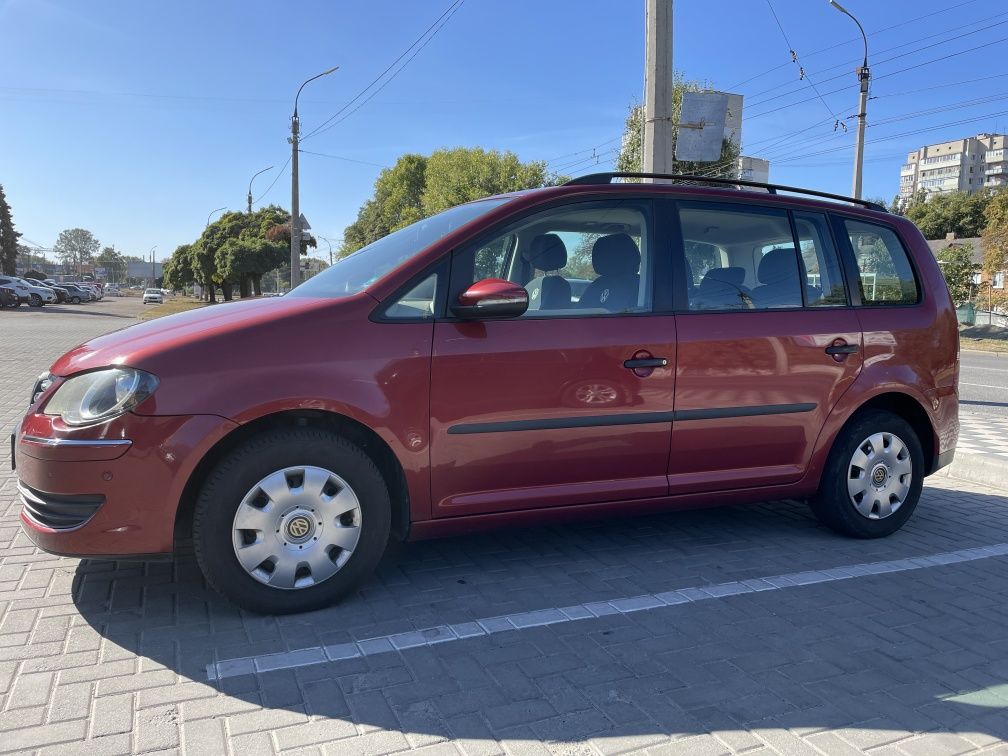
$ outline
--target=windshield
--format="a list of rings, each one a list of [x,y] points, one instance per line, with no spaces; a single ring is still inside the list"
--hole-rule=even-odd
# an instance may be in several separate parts
[[[287,296],[316,297],[344,297],[360,292],[382,276],[456,229],[506,203],[511,198],[500,198],[463,204],[422,220],[388,235],[338,261],[328,268],[291,291]]]

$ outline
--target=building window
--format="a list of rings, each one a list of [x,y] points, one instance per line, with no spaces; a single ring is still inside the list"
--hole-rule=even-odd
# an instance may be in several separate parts
[[[1003,289],[1005,286],[1005,271],[997,271],[993,276],[992,280],[992,284],[993,288]]]

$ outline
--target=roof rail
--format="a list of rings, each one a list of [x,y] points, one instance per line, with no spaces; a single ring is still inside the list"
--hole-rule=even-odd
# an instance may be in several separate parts
[[[771,194],[776,194],[780,191],[808,195],[857,204],[869,209],[888,213],[885,207],[874,202],[810,189],[731,178],[704,176],[685,174],[671,174],[636,172],[602,172],[580,176],[566,182],[565,186],[611,183],[614,178],[644,178],[684,180],[730,187],[752,187],[765,189]]]

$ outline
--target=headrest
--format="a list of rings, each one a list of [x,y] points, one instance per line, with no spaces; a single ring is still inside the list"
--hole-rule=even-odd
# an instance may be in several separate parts
[[[732,267],[716,268],[712,269],[707,272],[701,282],[701,287],[709,286],[713,284],[723,285],[727,285],[732,288],[738,288],[742,286],[745,278],[745,270],[743,267],[731,266]]]
[[[533,238],[523,256],[535,269],[546,271],[560,270],[566,266],[568,257],[564,242],[557,234],[540,234]]]
[[[641,257],[640,252],[636,244],[630,236],[624,233],[618,233],[601,237],[595,241],[592,251],[592,267],[599,276],[609,276],[631,274],[637,274],[639,270]]]
[[[793,247],[774,249],[766,253],[760,261],[757,272],[760,283],[765,284],[772,284],[797,279],[798,275],[796,253]]]

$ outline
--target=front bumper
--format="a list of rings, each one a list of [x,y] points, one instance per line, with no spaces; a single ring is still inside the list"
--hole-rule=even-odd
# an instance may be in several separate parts
[[[142,416],[129,413],[109,422],[81,429],[68,428],[57,418],[36,414],[26,416],[12,441],[23,529],[40,548],[60,555],[112,557],[171,553],[173,547],[175,518],[185,485],[197,464],[215,443],[237,426],[231,421],[212,415],[174,416]]]

